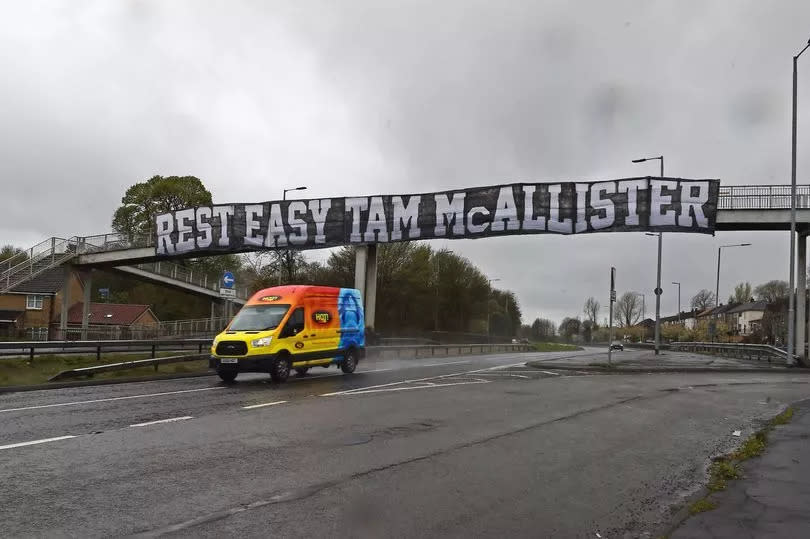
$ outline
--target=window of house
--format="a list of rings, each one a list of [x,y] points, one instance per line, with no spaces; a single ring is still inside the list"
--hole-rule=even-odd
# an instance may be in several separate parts
[[[40,295],[26,295],[26,308],[30,310],[41,310],[43,307],[44,296]]]

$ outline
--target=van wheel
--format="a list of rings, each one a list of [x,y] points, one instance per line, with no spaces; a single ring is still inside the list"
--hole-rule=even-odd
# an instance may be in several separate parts
[[[275,360],[271,368],[270,374],[271,378],[274,382],[285,382],[289,376],[291,368],[291,361],[289,357],[281,356]]]
[[[308,367],[297,367],[299,368],[295,368],[297,375],[302,376],[306,375],[309,369]]]
[[[225,382],[230,383],[234,382],[238,374],[238,371],[234,369],[217,369],[217,373],[220,378]]]
[[[357,362],[357,358],[356,351],[350,348],[345,354],[343,361],[341,363],[341,369],[344,373],[349,374],[354,372],[356,368]]]

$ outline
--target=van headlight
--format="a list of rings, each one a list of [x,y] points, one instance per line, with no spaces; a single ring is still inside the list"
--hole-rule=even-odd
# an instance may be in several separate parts
[[[272,338],[273,337],[265,337],[257,339],[251,341],[251,345],[254,347],[260,347],[269,346],[271,342]]]

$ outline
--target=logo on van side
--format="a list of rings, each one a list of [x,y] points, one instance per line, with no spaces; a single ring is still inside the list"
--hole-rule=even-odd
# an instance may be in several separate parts
[[[282,298],[281,297],[277,295],[267,295],[269,296],[264,296],[258,299],[261,301],[269,302],[278,300]]]
[[[314,322],[321,324],[328,324],[331,319],[331,314],[326,311],[315,311],[312,316]]]

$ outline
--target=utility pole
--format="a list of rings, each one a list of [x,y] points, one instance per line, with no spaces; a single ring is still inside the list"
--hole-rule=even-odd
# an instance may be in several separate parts
[[[613,327],[613,305],[616,299],[615,280],[616,271],[615,267],[611,267],[610,284],[609,318],[609,339],[608,362],[610,365],[612,362],[612,348],[614,336]]]

